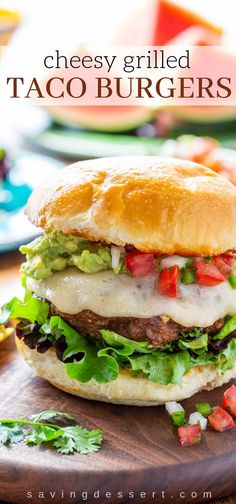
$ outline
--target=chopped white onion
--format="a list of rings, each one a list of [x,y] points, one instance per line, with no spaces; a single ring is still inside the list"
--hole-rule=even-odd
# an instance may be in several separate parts
[[[116,269],[118,267],[120,259],[121,254],[125,252],[124,247],[123,247],[112,245],[111,248],[112,266],[113,269]]]
[[[207,426],[207,418],[206,418],[199,412],[193,412],[195,413],[191,413],[189,417],[189,424],[191,425],[195,425],[199,423],[200,424],[201,430],[206,430]]]
[[[184,409],[181,404],[174,401],[170,401],[170,402],[165,403],[165,407],[170,416],[171,415],[176,412],[183,411],[184,411]]]
[[[174,265],[178,265],[180,268],[185,267],[187,260],[187,258],[185,257],[180,256],[176,255],[171,255],[173,256],[169,256],[163,259],[162,260],[160,265],[161,267],[161,269],[170,267]]]

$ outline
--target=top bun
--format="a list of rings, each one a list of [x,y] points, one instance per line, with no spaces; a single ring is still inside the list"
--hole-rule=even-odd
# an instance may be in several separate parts
[[[228,181],[202,165],[173,158],[131,156],[94,159],[76,163],[59,171],[57,175],[34,191],[28,201],[26,212],[32,223],[48,230],[61,231],[66,234],[76,234],[95,241],[102,241],[119,245],[131,244],[141,251],[171,254],[190,255],[214,255],[236,248],[236,188]]]

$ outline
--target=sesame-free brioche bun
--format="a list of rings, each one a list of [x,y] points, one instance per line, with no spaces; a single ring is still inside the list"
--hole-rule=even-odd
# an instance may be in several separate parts
[[[50,349],[46,352],[41,354],[36,351],[29,348],[23,341],[16,338],[16,343],[19,351],[27,363],[32,369],[36,375],[46,380],[56,387],[70,394],[91,400],[95,400],[118,404],[142,406],[151,406],[163,404],[168,401],[179,401],[185,399],[194,395],[201,390],[210,390],[226,383],[236,376],[236,365],[230,370],[228,370],[222,375],[219,369],[209,365],[194,367],[184,376],[182,385],[181,387],[175,384],[162,385],[152,382],[146,378],[133,376],[126,370],[121,370],[118,378],[106,384],[100,384],[93,380],[86,383],[81,383],[74,379],[70,379],[67,374],[65,364],[58,359],[54,349]]]
[[[73,234],[97,241],[102,241],[119,245],[131,244],[141,251],[171,254],[204,255],[216,255],[236,247],[236,188],[228,181],[209,169],[199,164],[172,158],[132,156],[128,157],[101,158],[76,163],[59,171],[55,177],[50,179],[33,192],[29,199],[26,212],[32,223],[47,230],[61,231],[66,234]]]

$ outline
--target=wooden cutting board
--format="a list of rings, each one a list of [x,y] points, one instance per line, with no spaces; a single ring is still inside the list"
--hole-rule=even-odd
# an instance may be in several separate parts
[[[89,455],[61,455],[47,448],[18,445],[0,448],[0,500],[17,503],[64,503],[81,502],[106,503],[110,502],[153,503],[171,503],[206,502],[211,494],[211,499],[236,493],[236,430],[218,434],[208,430],[200,447],[182,448],[177,440],[176,431],[163,407],[140,408],[118,406],[83,400],[68,395],[54,388],[43,380],[32,376],[31,371],[16,353],[13,338],[0,344],[0,410],[2,418],[17,417],[34,413],[42,409],[53,408],[73,413],[80,424],[90,428],[99,427],[104,430],[104,442],[101,452]],[[219,401],[226,386],[211,392],[203,392],[183,403],[188,412],[193,411],[195,402],[208,401],[213,405]],[[75,492],[76,498],[70,496],[70,492]]]

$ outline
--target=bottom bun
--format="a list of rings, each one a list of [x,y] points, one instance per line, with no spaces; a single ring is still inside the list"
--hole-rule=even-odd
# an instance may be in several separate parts
[[[41,354],[25,345],[24,342],[16,338],[17,348],[29,366],[32,368],[36,375],[47,380],[56,387],[66,392],[86,399],[102,401],[118,404],[123,404],[141,406],[147,406],[160,405],[168,401],[179,401],[188,398],[202,390],[210,390],[222,385],[232,379],[236,377],[236,365],[222,375],[219,369],[209,365],[194,367],[184,376],[182,386],[174,384],[163,385],[152,382],[145,378],[141,377],[133,377],[127,370],[121,370],[118,378],[106,384],[100,384],[93,380],[86,383],[81,383],[74,379],[70,379],[67,374],[65,364],[58,359],[53,349],[49,349],[46,353]]]

